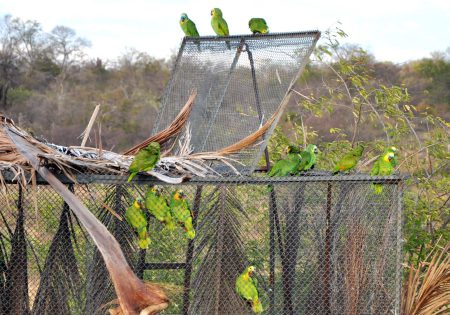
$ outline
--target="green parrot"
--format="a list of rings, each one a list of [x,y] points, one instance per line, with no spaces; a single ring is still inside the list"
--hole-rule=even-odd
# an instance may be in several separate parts
[[[262,18],[251,18],[248,24],[250,29],[253,34],[257,34],[257,33],[261,34],[265,34],[268,33],[268,27],[266,21]]]
[[[393,173],[394,169],[393,163],[394,157],[394,153],[389,151],[385,151],[375,162],[370,173],[371,176],[383,176],[390,175]],[[382,184],[380,184],[374,183],[373,185],[375,194],[381,194],[383,187],[382,189]]]
[[[170,208],[165,197],[162,194],[162,190],[160,186],[154,185],[147,193],[145,197],[145,205],[150,214],[154,216],[157,220],[164,224],[169,230],[175,230],[175,223],[172,217],[171,213]]]
[[[391,146],[389,147],[385,150],[385,154],[387,152],[392,152],[394,154],[394,158],[392,160],[392,164],[394,168],[397,167],[398,163],[398,161],[397,154],[398,150],[395,146]]]
[[[199,37],[199,33],[194,22],[190,20],[186,13],[182,13],[181,15],[179,25],[180,23],[181,28],[186,36],[193,37]],[[200,50],[200,43],[199,41],[195,41],[196,45],[197,43],[198,50]]]
[[[224,18],[223,20],[222,12],[219,8],[215,8],[211,10],[211,17],[212,15],[211,21],[211,25],[216,35],[221,36],[229,36],[229,31],[227,23]],[[230,42],[226,40],[227,49],[231,49]]]
[[[199,37],[199,34],[196,27],[195,23],[191,20],[188,17],[186,13],[182,13],[181,15],[180,22],[179,21],[181,28],[182,29],[186,36],[195,37]]]
[[[346,172],[354,168],[357,164],[361,157],[364,150],[364,146],[360,144],[358,146],[349,152],[344,155],[336,164],[333,170],[333,174],[336,174],[340,172]]]
[[[171,213],[173,218],[181,225],[183,225],[187,236],[191,240],[195,238],[195,231],[192,224],[192,216],[189,205],[185,197],[184,193],[180,188],[174,192],[170,204]]]
[[[316,154],[318,153],[318,149],[316,145],[312,144],[308,144],[305,150],[300,153],[301,158],[301,162],[298,168],[297,169],[297,173],[302,171],[306,171],[314,168],[316,161]]]
[[[295,173],[299,166],[301,162],[300,151],[297,146],[289,145],[287,148],[287,157],[276,162],[267,175],[271,177],[276,176],[285,176],[290,175]]]
[[[257,286],[257,279],[252,277],[253,273],[254,273],[256,268],[253,266],[248,266],[241,275],[240,274],[236,280],[235,288],[236,286],[236,292],[243,298],[250,303],[252,307],[252,311],[255,313],[263,313],[263,308],[261,302],[259,298]]]
[[[136,155],[134,159],[130,165],[128,170],[131,174],[128,179],[129,183],[133,177],[140,171],[149,171],[153,169],[156,164],[159,160],[160,156],[160,147],[159,143],[155,142],[151,142],[148,146],[140,150]]]
[[[147,232],[147,220],[141,209],[142,207],[143,199],[139,197],[133,202],[133,204],[128,207],[125,213],[125,218],[129,225],[135,229],[138,235],[139,239],[139,247],[142,249],[147,249],[151,241]]]

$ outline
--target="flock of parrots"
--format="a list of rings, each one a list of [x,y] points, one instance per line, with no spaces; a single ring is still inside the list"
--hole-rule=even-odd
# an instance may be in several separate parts
[[[228,25],[223,16],[222,12],[219,8],[215,8],[211,10],[211,25],[216,35],[221,36],[229,36],[229,30]],[[194,37],[198,37],[200,36],[195,24],[187,15],[186,13],[182,13],[179,21],[181,28],[186,36]],[[264,34],[268,33],[268,27],[266,21],[262,18],[251,18],[248,24],[250,29],[253,34]],[[228,48],[230,48],[228,43]]]
[[[161,187],[154,185],[146,192],[145,199],[138,197],[125,212],[125,218],[128,223],[136,232],[138,236],[140,248],[145,249],[150,245],[150,237],[147,228],[148,224],[147,217],[144,211],[146,209],[150,215],[163,224],[169,230],[174,230],[178,225],[184,229],[186,237],[191,240],[195,238],[195,231],[192,224],[193,214],[182,190],[178,188],[172,195],[170,201],[164,196]],[[286,157],[276,162],[267,176],[284,176],[297,175],[303,172],[313,169],[316,163],[317,145],[310,144],[302,151],[298,146],[292,145],[287,146]],[[249,266],[236,279],[236,292],[249,303],[254,313],[261,313],[263,309],[259,296],[257,286],[257,280],[253,275],[255,271],[255,266]],[[156,142],[152,142],[135,156],[129,167],[130,176],[128,182],[139,172],[152,170],[160,158],[160,145]],[[375,176],[391,175],[398,163],[397,155],[398,149],[389,145],[374,163],[370,175]],[[346,173],[355,168],[363,153],[364,145],[358,144],[355,148],[345,154],[335,165],[333,169],[333,174]],[[380,194],[382,190],[382,184],[373,184],[375,194]]]
[[[145,195],[145,199],[138,196],[125,212],[125,218],[129,225],[136,231],[140,248],[147,249],[151,243],[148,228],[146,209],[148,214],[163,224],[168,230],[173,231],[178,226],[182,227],[187,238],[191,240],[195,238],[195,231],[192,224],[193,216],[188,202],[183,191],[179,188],[174,192],[169,201],[164,195],[161,187],[153,185]],[[298,175],[314,168],[317,160],[318,149],[316,145],[310,144],[303,150],[294,145],[288,145],[286,152],[286,157],[277,161],[269,171],[268,176],[285,176]],[[263,307],[259,297],[257,279],[253,276],[256,270],[255,266],[248,266],[237,278],[235,284],[235,290],[250,306],[254,313],[263,313]],[[160,145],[156,142],[152,142],[135,156],[128,169],[130,173],[128,183],[139,172],[144,172],[152,170],[160,158]],[[397,156],[397,149],[392,146],[386,148],[373,165],[370,175],[375,176],[391,175],[398,163]],[[346,173],[355,168],[362,156],[365,147],[360,144],[342,157],[335,165],[333,169],[333,174]],[[219,36],[229,36],[228,24],[223,18],[221,9],[215,8],[211,12],[211,25],[215,33]],[[194,22],[188,18],[187,14],[183,13],[180,19],[180,25],[186,36],[198,37],[199,33]],[[259,33],[264,34],[268,32],[268,26],[263,18],[252,18],[249,22],[249,27],[253,34]],[[373,184],[375,194],[380,194],[382,190],[382,184]],[[230,48],[229,43],[225,43]]]

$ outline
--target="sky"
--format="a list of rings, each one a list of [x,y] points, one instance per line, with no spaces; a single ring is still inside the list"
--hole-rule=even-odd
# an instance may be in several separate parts
[[[58,0],[0,0],[0,18],[7,14],[26,20],[35,20],[42,24],[43,31],[50,32],[56,25],[63,25],[74,29],[79,36],[89,40],[92,45],[87,51],[90,57],[113,60],[130,49],[136,49],[157,58],[168,58],[177,51],[184,35],[178,23],[181,13],[185,12],[196,24],[200,35],[214,35],[210,22],[210,10],[215,7],[221,8],[230,30],[230,34],[248,34],[248,20],[252,17],[262,17],[266,19],[271,32],[291,32],[313,30],[325,31],[336,26],[339,20],[341,28],[349,35],[345,42],[358,45],[372,53],[377,60],[401,63],[422,58],[430,57],[432,52],[445,52],[450,46],[450,0],[378,0],[374,1],[354,0],[320,0],[316,1],[292,0],[260,0],[256,1],[234,0],[211,1],[201,0],[82,0],[72,1]]]

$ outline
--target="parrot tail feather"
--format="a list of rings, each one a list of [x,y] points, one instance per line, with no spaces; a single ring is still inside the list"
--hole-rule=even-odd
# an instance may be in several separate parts
[[[149,237],[148,237],[144,239],[139,239],[139,247],[142,249],[148,249],[149,245],[150,245],[151,241]]]
[[[378,195],[382,193],[383,188],[382,184],[373,184],[374,192],[374,193]]]
[[[132,179],[137,173],[131,173],[127,181],[128,182],[130,182]]]
[[[257,297],[254,301],[253,299],[252,306],[252,311],[255,313],[261,313],[263,312],[263,308],[261,302]]]

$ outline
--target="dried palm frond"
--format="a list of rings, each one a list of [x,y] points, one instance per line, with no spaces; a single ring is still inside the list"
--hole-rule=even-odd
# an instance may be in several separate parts
[[[95,314],[98,314],[107,308],[110,315],[122,315],[129,314],[124,312],[120,304],[119,299],[115,299],[103,305],[97,310],[96,310]],[[138,315],[154,315],[167,308],[169,300],[165,300],[167,301],[157,305],[152,305],[145,308],[140,311]],[[159,285],[152,283],[146,282],[145,285],[149,291],[154,292],[162,297],[165,297],[165,293]]]
[[[121,307],[126,310],[127,314],[136,315],[141,311],[150,307],[154,307],[159,306],[168,302],[166,296],[159,291],[150,289],[133,273],[122,251],[118,242],[102,223],[93,215],[81,201],[44,166],[40,166],[38,156],[40,151],[21,136],[8,131],[8,135],[33,168],[37,170],[38,172],[67,203],[80,222],[87,231],[102,255],[114,285]]]
[[[152,142],[157,142],[161,145],[166,142],[174,136],[180,133],[187,121],[189,117],[191,109],[197,95],[197,91],[195,90],[191,92],[188,100],[179,113],[170,125],[166,128],[157,134],[150,137],[142,142],[127,150],[122,154],[127,155],[134,155],[138,153],[141,149],[147,146]]]
[[[115,213],[123,216],[128,206],[127,200],[132,200],[129,190],[120,185],[111,185],[106,188],[106,196],[101,203],[104,206],[98,206],[96,210],[96,215],[118,241],[126,259],[132,265],[136,265],[134,254],[136,250],[134,243],[134,233],[131,227],[124,221],[122,221],[116,217]],[[86,288],[87,292],[87,296],[84,314],[93,314],[107,302],[112,300],[117,296],[114,292],[114,287],[105,264],[99,251],[95,248],[88,265],[87,272],[88,272]],[[89,195],[93,194],[87,185],[82,187],[87,191]],[[93,196],[95,204],[98,204],[99,197]],[[105,205],[113,211],[107,209]]]
[[[405,280],[403,287],[401,313],[407,315],[449,314],[450,306],[450,241],[445,247],[439,250],[435,248],[425,260],[419,263],[417,269],[410,265],[408,276]]]

